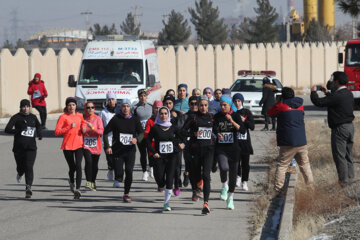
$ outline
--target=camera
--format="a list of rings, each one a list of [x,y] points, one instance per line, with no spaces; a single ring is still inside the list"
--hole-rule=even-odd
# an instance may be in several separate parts
[[[316,91],[323,91],[324,89],[321,85],[317,85],[316,87]]]

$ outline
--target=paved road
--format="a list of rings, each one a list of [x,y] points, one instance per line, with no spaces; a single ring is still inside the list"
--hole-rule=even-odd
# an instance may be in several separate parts
[[[38,155],[35,165],[35,176],[33,188],[34,194],[32,199],[28,200],[24,199],[24,184],[17,184],[15,178],[16,174],[15,164],[11,150],[13,137],[3,134],[4,126],[0,126],[0,151],[2,155],[0,163],[0,239],[38,239],[122,239],[249,239],[249,218],[252,214],[253,185],[257,182],[265,181],[266,177],[267,166],[257,162],[261,160],[268,150],[269,142],[274,136],[274,132],[267,132],[253,131],[252,137],[256,155],[251,158],[252,165],[249,184],[250,192],[235,191],[235,211],[225,210],[225,202],[218,199],[221,186],[218,172],[212,175],[212,191],[209,202],[212,212],[207,216],[201,216],[202,202],[191,202],[191,192],[189,188],[184,189],[179,197],[172,197],[171,202],[172,212],[162,213],[163,194],[156,191],[154,180],[147,182],[141,182],[141,172],[138,157],[136,163],[131,195],[133,203],[127,204],[122,202],[122,190],[112,188],[112,183],[105,180],[107,171],[105,157],[101,156],[97,185],[98,192],[84,192],[81,200],[75,201],[68,188],[67,179],[67,165],[59,148],[62,139],[53,137],[51,130],[47,131],[47,136],[42,141],[38,141]],[[49,121],[48,126],[54,130],[55,121]]]

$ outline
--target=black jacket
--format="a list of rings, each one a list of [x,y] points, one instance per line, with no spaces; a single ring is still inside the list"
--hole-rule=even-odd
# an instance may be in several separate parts
[[[260,99],[259,105],[262,106],[262,110],[261,114],[265,116],[267,112],[270,108],[272,106],[275,104],[275,96],[276,86],[271,84],[265,84],[263,87],[262,96],[261,101]]]
[[[251,141],[250,132],[251,129],[253,131],[255,127],[255,123],[254,118],[250,110],[249,109],[241,108],[243,109],[237,111],[235,115],[235,120],[236,122],[241,121],[241,116],[243,116],[246,120],[243,122],[246,129],[246,134],[241,134],[239,139],[238,137],[238,142],[241,150],[241,154],[253,154],[253,149]]]
[[[317,92],[313,91],[311,93],[311,100],[315,106],[322,107],[327,107],[328,113],[328,123],[329,127],[333,129],[342,124],[347,123],[351,123],[354,119],[353,108],[354,110],[354,100],[353,95],[347,88],[342,88],[332,93],[328,93],[325,97],[319,99]]]
[[[13,152],[21,151],[26,150],[37,150],[36,142],[35,137],[37,136],[40,140],[42,136],[41,133],[41,127],[40,123],[35,115],[33,114],[26,115],[22,113],[18,113],[12,116],[5,128],[5,132],[10,134],[14,134]]]
[[[276,132],[277,136],[277,146],[302,146],[307,144],[305,128],[304,117],[303,99],[296,97],[288,99],[282,101],[284,102],[279,102],[269,109],[268,115],[272,117],[277,117],[278,124]]]

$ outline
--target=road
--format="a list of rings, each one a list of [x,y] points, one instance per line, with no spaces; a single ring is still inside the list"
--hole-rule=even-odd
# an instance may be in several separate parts
[[[122,189],[114,189],[111,182],[105,180],[107,171],[104,154],[100,159],[100,169],[97,182],[98,192],[85,192],[80,200],[74,200],[67,183],[67,165],[60,149],[62,139],[52,136],[56,121],[48,121],[49,129],[42,141],[38,141],[38,155],[34,166],[35,175],[32,199],[25,199],[24,183],[20,184],[16,182],[15,162],[11,150],[13,137],[3,133],[4,126],[0,126],[0,151],[2,155],[0,163],[0,239],[12,240],[31,239],[43,240],[57,239],[167,239],[248,239],[251,225],[249,221],[252,214],[253,200],[256,195],[253,185],[266,180],[267,165],[260,163],[271,146],[270,141],[274,140],[274,132],[263,132],[256,130],[252,133],[252,139],[256,155],[251,157],[251,169],[249,185],[250,192],[242,192],[237,189],[235,195],[235,211],[225,210],[225,202],[219,200],[219,194],[221,187],[219,173],[212,174],[212,190],[209,203],[212,212],[206,216],[201,215],[202,202],[192,202],[190,188],[182,189],[181,195],[177,197],[172,197],[170,204],[174,211],[162,213],[163,199],[163,193],[158,193],[153,179],[149,182],[142,182],[138,154],[134,174],[134,180],[131,191],[132,203],[122,203]],[[263,127],[259,125],[257,129]]]

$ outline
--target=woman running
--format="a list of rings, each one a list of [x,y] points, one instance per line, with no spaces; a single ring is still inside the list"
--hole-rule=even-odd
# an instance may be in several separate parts
[[[207,96],[202,96],[199,102],[199,111],[192,117],[187,120],[182,130],[183,135],[191,138],[189,142],[191,154],[194,156],[191,160],[190,169],[190,176],[193,193],[192,200],[197,202],[199,198],[197,194],[198,181],[203,180],[204,205],[203,205],[202,214],[207,214],[211,212],[208,203],[210,192],[210,172],[213,164],[214,148],[214,138],[212,133],[213,127],[213,118],[212,114],[208,113],[208,109],[209,101]]]
[[[81,195],[80,189],[81,185],[82,175],[82,169],[81,165],[83,154],[83,136],[81,132],[81,126],[84,122],[83,115],[80,113],[76,112],[76,99],[72,97],[66,98],[66,106],[64,109],[64,113],[59,118],[55,130],[55,136],[65,135],[64,136],[61,148],[63,151],[64,155],[69,167],[69,181],[70,189],[74,194],[74,199],[80,199]],[[74,191],[74,174],[76,171],[76,188]]]
[[[155,124],[156,117],[160,108],[164,105],[163,104],[161,101],[158,100],[154,101],[154,102],[152,107],[153,111],[152,117],[147,121],[144,132],[144,140],[142,141],[146,141],[146,139],[151,129]],[[146,151],[148,152],[149,166],[152,170],[149,174],[153,174],[154,161],[155,161],[153,154],[151,151]],[[159,192],[163,191],[163,189],[159,189],[161,188],[158,185],[158,190]],[[155,143],[153,140],[152,143],[153,148],[155,148]],[[155,176],[153,175],[149,175],[153,178]]]
[[[32,194],[32,186],[34,175],[33,168],[36,156],[37,150],[36,142],[35,137],[37,136],[40,141],[42,138],[41,131],[41,127],[40,123],[37,118],[34,114],[30,113],[30,101],[26,99],[22,99],[20,103],[20,112],[11,117],[8,123],[5,128],[5,132],[9,134],[14,134],[13,150],[14,156],[16,163],[17,176],[16,177],[18,183],[20,183],[22,177],[25,173],[25,185],[26,183],[25,196],[27,198],[31,198]]]
[[[227,201],[227,209],[234,209],[233,198],[236,183],[238,166],[238,155],[240,151],[237,139],[237,134],[239,130],[241,134],[245,134],[245,129],[243,126],[242,122],[236,122],[234,119],[235,115],[231,106],[232,104],[232,99],[228,97],[222,96],[220,99],[221,112],[217,113],[214,117],[214,132],[217,137],[217,142],[215,148],[215,158],[219,165],[220,171],[220,176],[222,184],[222,188],[220,198],[225,201]],[[229,173],[229,184],[228,181],[228,171]]]
[[[137,117],[132,115],[130,109],[131,102],[127,99],[123,99],[120,105],[120,112],[113,117],[105,128],[103,137],[104,145],[107,154],[114,154],[114,161],[115,169],[119,169],[125,162],[125,179],[123,201],[127,203],[131,203],[131,199],[129,195],[133,177],[133,171],[135,160],[136,153],[136,149],[135,144],[143,138],[143,129],[139,120]],[[113,132],[113,144],[111,148],[108,141],[108,133]]]
[[[84,136],[84,144],[83,146],[84,150],[85,166],[86,184],[85,188],[89,190],[96,191],[96,183],[95,183],[98,171],[98,163],[102,148],[101,143],[101,137],[104,130],[102,120],[100,117],[95,114],[95,106],[93,102],[90,101],[85,104],[84,115],[84,123],[82,127],[82,132]]]
[[[235,121],[242,121],[246,130],[245,134],[238,133],[238,143],[242,153],[238,154],[239,160],[238,174],[236,184],[236,186],[240,188],[245,191],[248,191],[248,181],[250,169],[249,160],[250,162],[250,157],[253,153],[253,150],[251,142],[250,134],[250,130],[254,130],[255,126],[255,122],[252,114],[250,110],[243,107],[244,98],[242,94],[236,93],[233,97],[233,102],[237,109],[235,116]]]
[[[176,156],[179,151],[184,148],[183,140],[180,133],[179,129],[173,125],[170,121],[170,110],[166,107],[161,107],[155,121],[155,125],[151,129],[149,134],[147,137],[147,146],[149,151],[152,152],[155,159],[154,166],[154,173],[155,179],[159,187],[162,188],[166,187],[165,191],[164,206],[164,211],[171,211],[169,204],[170,199],[172,194],[172,189],[174,180],[174,176],[176,165]],[[154,149],[151,143],[153,138],[155,142],[155,147]]]

